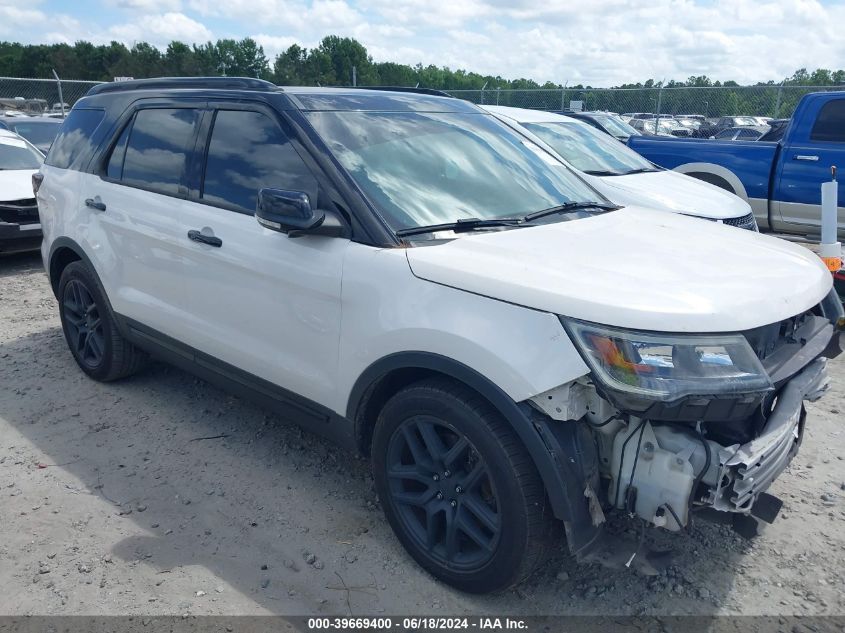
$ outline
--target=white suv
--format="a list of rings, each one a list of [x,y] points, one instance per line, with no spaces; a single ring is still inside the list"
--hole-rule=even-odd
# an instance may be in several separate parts
[[[823,264],[804,248],[758,234],[646,209],[615,207],[546,151],[470,103],[417,91],[286,88],[245,78],[135,80],[95,87],[75,105],[34,182],[44,231],[43,256],[72,354],[82,370],[96,380],[128,377],[150,353],[261,401],[291,420],[371,457],[377,489],[388,520],[411,556],[437,577],[465,591],[488,592],[516,583],[541,562],[563,525],[569,550],[580,557],[615,543],[602,537],[606,513],[619,508],[672,531],[682,529],[696,506],[773,519],[773,501],[763,493],[796,453],[805,421],[803,400],[818,398],[827,384],[824,355],[836,354],[844,315]]]

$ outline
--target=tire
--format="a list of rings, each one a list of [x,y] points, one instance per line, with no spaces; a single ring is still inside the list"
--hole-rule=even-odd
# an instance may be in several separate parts
[[[138,371],[146,361],[148,356],[123,338],[118,329],[110,305],[94,272],[80,260],[67,265],[61,274],[57,293],[62,328],[69,348],[77,364],[87,375],[96,380],[106,382],[126,377]]]
[[[503,590],[527,578],[543,561],[557,527],[547,506],[544,487],[531,458],[508,424],[483,397],[459,383],[445,379],[431,379],[412,384],[393,396],[381,410],[373,433],[372,462],[376,487],[389,523],[406,550],[425,569],[444,582],[465,592],[484,593]]]

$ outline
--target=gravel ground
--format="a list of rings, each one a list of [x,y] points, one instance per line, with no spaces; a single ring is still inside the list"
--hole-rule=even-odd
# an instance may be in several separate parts
[[[404,553],[383,518],[366,463],[256,407],[173,368],[156,363],[131,379],[107,385],[88,380],[75,366],[62,338],[55,303],[36,254],[0,257],[0,595],[0,615],[47,614],[301,614],[658,614],[845,614],[845,465],[843,451],[845,360],[832,362],[833,390],[818,403],[809,405],[809,422],[802,452],[771,490],[786,502],[780,518],[753,542],[745,542],[726,528],[698,521],[689,536],[648,531],[648,540],[675,550],[675,563],[661,576],[646,579],[632,570],[610,571],[595,565],[576,566],[564,555],[523,586],[495,597],[463,595],[431,579]]]

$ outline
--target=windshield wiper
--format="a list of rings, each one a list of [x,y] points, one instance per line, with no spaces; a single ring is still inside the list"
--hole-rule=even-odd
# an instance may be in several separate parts
[[[400,237],[440,231],[452,231],[456,233],[470,231],[481,228],[508,226],[518,226],[525,225],[525,220],[518,218],[505,218],[491,219],[469,218],[461,218],[454,222],[405,228],[395,231],[396,235]]]
[[[529,222],[549,215],[579,210],[596,209],[603,211],[612,211],[622,208],[621,206],[609,203],[605,203],[593,201],[581,201],[579,202],[570,202],[554,207],[534,212],[524,216],[523,220]]]
[[[651,167],[652,168],[641,168],[635,169],[619,174],[620,175],[630,175],[635,174],[655,172],[660,171],[659,169]]]

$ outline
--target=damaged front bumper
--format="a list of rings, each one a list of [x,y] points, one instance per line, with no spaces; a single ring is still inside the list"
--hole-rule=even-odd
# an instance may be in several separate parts
[[[761,434],[751,442],[722,448],[719,452],[719,469],[717,482],[710,505],[717,510],[730,512],[749,513],[758,496],[767,490],[771,484],[783,471],[797,453],[802,440],[805,415],[803,402],[818,400],[829,387],[825,358],[818,358],[785,384],[779,395],[777,402]]]

